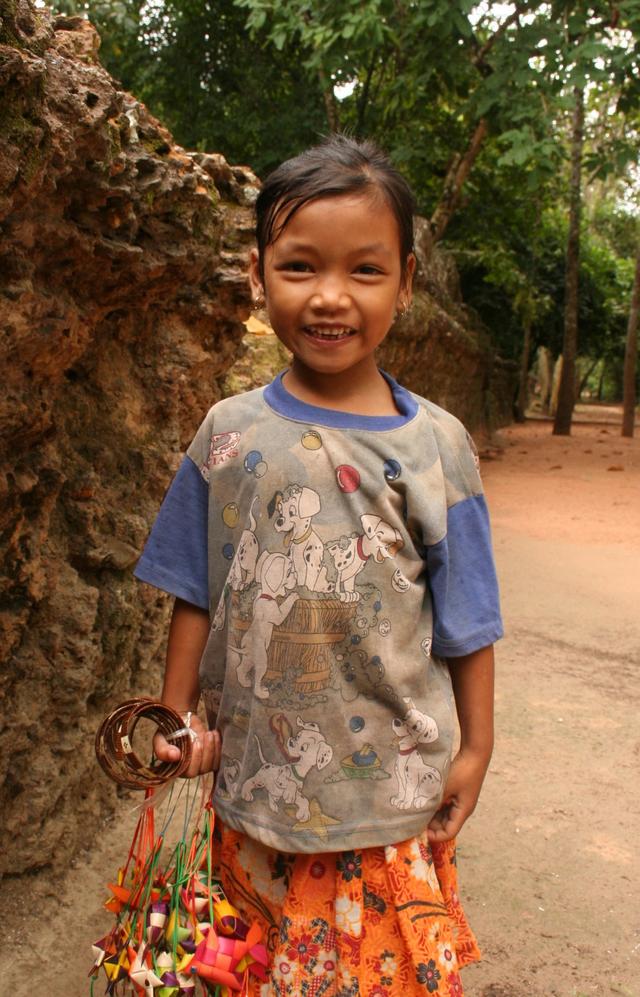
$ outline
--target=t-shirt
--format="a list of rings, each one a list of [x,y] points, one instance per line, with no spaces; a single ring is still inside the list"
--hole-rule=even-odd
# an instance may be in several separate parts
[[[309,405],[289,394],[280,375],[270,385],[216,403],[203,421],[167,494],[136,570],[137,577],[209,611],[212,625],[200,666],[200,683],[209,718],[222,734],[222,756],[213,806],[228,825],[280,850],[291,852],[344,850],[394,843],[421,832],[439,806],[452,754],[455,709],[446,657],[466,654],[495,642],[502,631],[487,512],[473,443],[461,422],[437,406],[405,390],[386,374],[399,413],[393,416],[361,416]]]

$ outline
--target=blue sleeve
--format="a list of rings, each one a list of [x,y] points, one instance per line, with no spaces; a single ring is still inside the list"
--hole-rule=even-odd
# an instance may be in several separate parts
[[[197,467],[189,457],[185,457],[164,499],[140,559],[134,571],[135,577],[194,605],[208,611],[208,487]]]
[[[493,643],[503,635],[498,589],[492,550],[488,513],[483,495],[475,495],[459,502],[449,508],[447,518],[447,533],[443,540],[427,548],[427,564],[434,614],[433,653],[443,657],[453,657],[467,654]]]

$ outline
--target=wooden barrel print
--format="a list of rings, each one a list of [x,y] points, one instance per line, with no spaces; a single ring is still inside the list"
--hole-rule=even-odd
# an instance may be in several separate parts
[[[314,600],[308,599],[298,599],[283,624],[274,627],[267,658],[268,668],[265,677],[266,682],[282,682],[288,674],[295,675],[293,689],[299,693],[310,693],[326,688],[330,681],[333,656],[332,646],[339,643],[347,636],[356,611],[355,605],[342,603],[339,599]],[[231,622],[237,636],[230,639],[235,643],[250,626],[250,620],[239,618],[232,598]]]

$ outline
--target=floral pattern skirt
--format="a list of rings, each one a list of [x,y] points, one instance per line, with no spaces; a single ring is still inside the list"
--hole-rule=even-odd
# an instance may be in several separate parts
[[[425,834],[394,845],[346,852],[309,854],[287,854],[271,849],[216,821],[213,875],[220,880],[228,898],[248,922],[259,922],[270,957],[270,978],[267,984],[251,976],[248,997],[424,997],[430,993],[442,997],[463,997],[459,968],[481,957],[476,942],[468,925],[457,892],[455,842],[430,846]]]

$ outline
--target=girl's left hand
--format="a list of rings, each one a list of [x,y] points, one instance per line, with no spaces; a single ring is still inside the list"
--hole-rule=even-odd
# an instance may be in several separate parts
[[[475,809],[482,785],[488,766],[488,759],[468,749],[459,751],[452,763],[439,810],[435,813],[427,829],[429,842],[440,842],[449,841],[457,835],[465,822]]]

